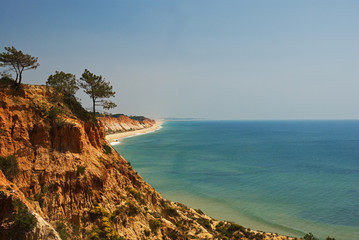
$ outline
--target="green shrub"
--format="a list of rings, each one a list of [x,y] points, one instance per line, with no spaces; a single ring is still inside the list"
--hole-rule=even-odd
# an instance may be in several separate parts
[[[42,193],[46,194],[49,190],[49,192],[53,192],[55,191],[57,187],[55,183],[49,183],[49,184],[43,187],[42,189]]]
[[[44,204],[44,194],[42,193],[37,193],[35,194],[34,195],[34,200],[39,202],[40,207],[43,208]]]
[[[306,240],[319,240],[315,237],[314,237],[312,233],[306,233],[308,234],[304,235],[303,239]]]
[[[181,239],[181,234],[177,231],[175,229],[167,228],[166,233],[169,239],[174,239],[172,240]]]
[[[204,214],[202,210],[198,209],[194,209],[197,213],[202,214],[200,215]]]
[[[144,235],[148,237],[149,236],[150,236],[151,231],[150,230],[146,228],[144,231]]]
[[[58,221],[57,223],[56,221],[56,230],[60,236],[61,239],[63,240],[67,240],[68,234],[66,229],[66,225],[63,223]]]
[[[73,223],[69,223],[71,224],[72,232],[74,235],[78,236],[80,233],[80,226]]]
[[[49,112],[47,113],[49,118],[56,118],[58,116],[63,114],[64,113],[62,109],[58,107],[54,106],[52,107],[51,107]]]
[[[101,157],[100,156],[97,160],[101,163],[105,164],[105,159]]]
[[[88,211],[88,213],[90,216],[91,221],[94,221],[99,218],[103,216],[109,217],[110,215],[107,211],[96,204],[95,205],[95,206]]]
[[[235,232],[243,233],[247,238],[251,236],[250,232],[249,234],[249,228],[248,230],[242,226],[240,225],[229,222],[227,223],[223,222],[219,222],[216,226],[216,228],[215,230],[219,233],[220,233],[229,238],[232,238]]]
[[[79,102],[74,96],[65,96],[64,98],[64,102],[69,108],[74,115],[81,120],[85,122],[91,122],[97,125],[97,120],[94,116],[94,115],[85,110]]]
[[[0,87],[5,87],[10,85],[11,86],[15,86],[16,84],[15,80],[10,76],[8,75],[3,75],[0,79]]]
[[[77,175],[79,176],[84,174],[86,167],[84,166],[77,166]]]
[[[172,216],[174,217],[179,216],[179,215],[176,209],[170,206],[166,206],[164,210],[167,215]]]
[[[55,123],[56,125],[61,127],[65,126],[72,127],[76,125],[75,123],[69,122],[62,118],[58,117],[57,117],[55,121]]]
[[[0,170],[2,171],[6,178],[12,181],[14,177],[18,174],[19,171],[18,164],[16,157],[13,155],[9,155],[11,156],[4,157],[0,157]]]
[[[27,208],[23,203],[18,200],[16,200],[12,202],[12,203],[15,209],[16,213],[13,217],[14,222],[12,228],[13,226],[13,231],[17,232],[14,234],[18,236],[30,231],[36,226],[37,222],[37,221],[36,217],[29,212]]]
[[[129,191],[138,202],[144,205],[145,203],[144,197],[143,194],[142,194],[134,189],[132,189],[134,188],[130,189],[130,191]]]
[[[140,211],[138,207],[131,201],[127,200],[126,202],[127,210],[127,215],[130,216],[134,216],[140,213]]]
[[[198,218],[197,221],[199,224],[209,231],[210,231],[214,230],[212,228],[209,220],[204,218]]]
[[[162,224],[161,220],[157,219],[155,220],[150,220],[149,224],[152,232],[156,233],[158,229],[162,226]]]
[[[111,147],[106,144],[104,144],[103,147],[103,152],[106,154],[111,154],[112,152],[112,151]]]
[[[96,221],[96,225],[94,225],[90,233],[89,239],[93,240],[122,240],[123,238],[119,236],[117,232],[113,229],[111,222],[111,216],[109,212],[97,205],[96,205],[91,209],[89,211],[90,217],[92,221]]]

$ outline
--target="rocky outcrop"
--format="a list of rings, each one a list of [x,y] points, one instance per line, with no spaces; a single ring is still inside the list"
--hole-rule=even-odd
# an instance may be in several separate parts
[[[156,122],[153,120],[147,118],[135,119],[125,115],[121,115],[116,117],[111,116],[107,116],[99,117],[98,119],[103,123],[106,133],[111,134],[109,133],[122,132],[129,131],[138,130],[146,128],[153,126]]]
[[[60,236],[52,226],[41,216],[37,213],[35,209],[38,208],[37,211],[42,211],[39,207],[29,202],[22,192],[12,183],[5,178],[5,177],[0,170],[0,240],[19,239],[35,240],[40,239],[57,240],[61,240]],[[24,219],[24,216],[20,215],[18,209],[19,205],[16,204],[20,204],[23,208],[23,211],[25,211],[31,216],[33,216],[34,225],[32,229],[26,232],[22,232],[28,222],[29,218]],[[17,218],[24,221],[19,224],[14,224]]]
[[[222,239],[253,239],[288,239],[285,237],[253,231],[232,223],[219,221],[211,218],[200,211],[189,208],[179,203],[167,201],[147,183],[142,179],[126,160],[105,142],[105,122],[85,122],[77,118],[71,110],[58,96],[54,98],[53,90],[43,86],[35,86],[25,85],[20,89],[0,88],[0,146],[1,168],[7,177],[0,172],[0,240],[17,238],[5,238],[14,234],[14,227],[21,216],[33,217],[37,218],[35,228],[24,228],[24,235],[19,239],[59,239],[59,237],[70,239]],[[126,128],[131,127],[132,121],[127,123]]]
[[[36,240],[40,239],[53,240],[61,240],[61,238],[54,228],[45,220],[38,214],[36,212],[32,212],[33,215],[35,216],[37,223],[34,229],[30,232],[25,235],[27,240]]]

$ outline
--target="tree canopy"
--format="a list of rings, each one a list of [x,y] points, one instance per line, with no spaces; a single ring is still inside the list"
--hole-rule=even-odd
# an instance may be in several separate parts
[[[7,70],[12,71],[14,71],[16,74],[15,84],[20,85],[22,80],[22,75],[23,71],[32,69],[36,69],[36,68],[41,65],[36,61],[39,59],[28,54],[24,54],[21,50],[18,51],[15,47],[11,46],[13,47],[5,47],[6,52],[4,52],[0,53],[0,66],[10,68]]]
[[[77,84],[76,79],[74,74],[56,71],[54,75],[50,75],[47,80],[46,85],[53,87],[53,88],[59,92],[63,93],[65,97],[74,96],[77,91],[79,88]]]
[[[103,79],[101,75],[98,76],[90,72],[89,70],[85,69],[85,70],[81,77],[79,81],[79,85],[83,88],[85,93],[89,95],[93,102],[93,112],[95,115],[96,109],[95,111],[96,106],[101,106],[106,109],[108,109],[113,108],[117,106],[116,104],[110,101],[104,100],[102,99],[107,98],[114,97],[115,93],[112,89],[112,87],[109,82],[107,82]]]

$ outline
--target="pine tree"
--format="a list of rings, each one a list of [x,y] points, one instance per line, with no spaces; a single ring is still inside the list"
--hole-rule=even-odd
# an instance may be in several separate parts
[[[112,87],[109,82],[107,82],[103,79],[101,75],[99,76],[95,75],[88,70],[86,68],[80,79],[79,84],[84,90],[85,93],[89,95],[93,102],[93,114],[95,115],[96,109],[95,111],[96,106],[101,106],[106,109],[114,108],[118,105],[110,101],[102,100],[106,98],[114,97],[115,93],[112,89]]]
[[[32,69],[36,69],[36,68],[41,65],[36,61],[39,59],[28,54],[24,54],[22,51],[18,51],[15,47],[11,46],[13,47],[5,47],[6,52],[0,53],[0,66],[10,68],[7,70],[11,71],[15,71],[16,75],[16,77],[15,82],[18,87],[21,84],[23,71]]]

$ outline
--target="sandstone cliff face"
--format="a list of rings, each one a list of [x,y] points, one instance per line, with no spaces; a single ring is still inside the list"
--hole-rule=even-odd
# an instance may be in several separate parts
[[[120,115],[122,116],[116,117],[106,116],[98,118],[103,124],[105,129],[106,133],[123,132],[128,131],[138,130],[150,127],[154,125],[156,121],[146,118],[145,119],[140,121],[140,120],[131,119],[131,118],[125,115]]]
[[[125,159],[105,143],[105,128],[101,122],[94,123],[78,120],[63,102],[54,99],[52,90],[44,86],[36,86],[24,85],[22,89],[15,91],[9,88],[0,88],[0,157],[16,156],[19,170],[10,182],[0,171],[0,239],[18,239],[11,233],[15,214],[18,214],[14,208],[14,201],[20,201],[37,220],[35,228],[25,234],[21,239],[60,239],[96,239],[210,239],[237,238],[242,235],[244,240],[256,235],[260,239],[288,239],[284,237],[251,231],[235,224],[214,220],[201,212],[187,207],[181,204],[167,201],[139,176]]]

